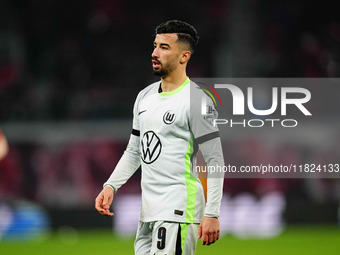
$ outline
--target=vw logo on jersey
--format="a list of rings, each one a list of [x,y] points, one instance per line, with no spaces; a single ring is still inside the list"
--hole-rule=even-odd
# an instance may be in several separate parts
[[[162,145],[160,140],[158,136],[152,131],[147,131],[143,136],[141,143],[142,156],[141,154],[141,156],[144,163],[149,164],[153,163],[159,156],[161,152]]]
[[[168,125],[172,124],[175,120],[175,114],[173,113],[174,112],[170,110],[168,111],[164,114],[163,119],[164,123]]]

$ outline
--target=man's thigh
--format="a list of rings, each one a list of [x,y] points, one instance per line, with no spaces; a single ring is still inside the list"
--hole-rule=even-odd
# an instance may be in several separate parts
[[[141,222],[140,220],[138,227],[134,244],[135,255],[142,255],[150,254],[152,242],[152,222]]]
[[[137,231],[135,246],[135,254],[153,254],[181,254],[190,255],[195,254],[197,243],[199,224],[191,224],[171,222],[158,221],[156,222],[145,223],[141,222]]]

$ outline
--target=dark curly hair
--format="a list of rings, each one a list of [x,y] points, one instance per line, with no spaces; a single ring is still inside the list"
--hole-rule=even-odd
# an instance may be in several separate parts
[[[198,36],[196,29],[191,25],[185,22],[177,20],[171,20],[163,23],[156,27],[155,31],[155,35],[157,34],[172,33],[176,33],[178,37],[178,41],[188,44],[191,52],[192,53],[194,52],[197,46],[199,37]]]

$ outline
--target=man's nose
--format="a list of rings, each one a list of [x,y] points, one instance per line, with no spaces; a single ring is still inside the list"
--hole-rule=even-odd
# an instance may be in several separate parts
[[[155,47],[152,53],[151,57],[154,58],[158,58],[159,57],[159,53],[157,47]]]

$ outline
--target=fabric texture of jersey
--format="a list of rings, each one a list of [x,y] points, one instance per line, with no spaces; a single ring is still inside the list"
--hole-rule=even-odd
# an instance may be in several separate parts
[[[133,130],[127,150],[134,154],[124,155],[109,179],[104,185],[109,184],[117,190],[133,173],[139,165],[130,157],[139,154],[142,172],[141,184],[142,188],[142,205],[140,218],[141,222],[162,221],[169,221],[191,223],[199,223],[204,214],[205,200],[202,184],[193,171],[195,166],[197,147],[194,141],[205,139],[210,140],[218,137],[215,142],[220,142],[218,135],[218,128],[213,126],[211,120],[202,115],[200,109],[200,99],[205,96],[210,103],[211,100],[201,91],[199,87],[188,78],[180,87],[173,91],[159,93],[160,82],[153,83],[138,94],[134,107]],[[220,143],[218,157],[214,164],[224,164]],[[218,181],[216,193],[221,194],[223,179]],[[136,168],[132,170],[126,170],[124,174],[115,173],[117,169]],[[217,205],[210,208],[219,208],[221,195],[217,195]],[[215,209],[211,209],[213,216],[218,214]],[[211,110],[213,106],[211,102],[209,106]],[[215,115],[217,111],[209,111]]]

